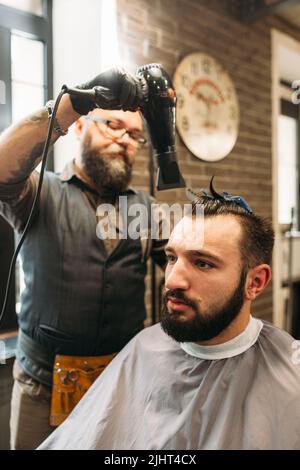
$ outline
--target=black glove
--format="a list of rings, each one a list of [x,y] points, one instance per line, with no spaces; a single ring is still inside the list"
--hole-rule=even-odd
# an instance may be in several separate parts
[[[145,83],[141,78],[132,76],[120,68],[112,68],[100,74],[90,81],[75,87],[78,89],[86,90],[95,88],[95,98],[87,96],[70,95],[73,108],[76,112],[82,115],[86,115],[92,110],[98,107],[104,109],[121,109],[125,111],[136,111],[139,106],[144,100],[147,92]]]

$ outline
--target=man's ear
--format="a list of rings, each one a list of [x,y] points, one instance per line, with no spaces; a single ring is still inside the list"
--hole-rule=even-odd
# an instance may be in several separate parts
[[[75,121],[75,132],[78,139],[80,139],[81,136],[83,132],[83,129],[85,125],[85,121],[84,117],[81,117]]]
[[[249,271],[247,276],[245,290],[246,298],[252,301],[266,288],[270,281],[272,276],[271,267],[267,264],[262,264],[253,268]]]

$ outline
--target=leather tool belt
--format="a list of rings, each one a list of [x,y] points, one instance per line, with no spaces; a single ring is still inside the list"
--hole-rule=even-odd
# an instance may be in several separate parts
[[[50,425],[57,426],[63,422],[71,412],[89,388],[115,356],[117,353],[103,356],[89,356],[85,357],[58,355],[55,356],[53,375],[53,381],[50,416]]]

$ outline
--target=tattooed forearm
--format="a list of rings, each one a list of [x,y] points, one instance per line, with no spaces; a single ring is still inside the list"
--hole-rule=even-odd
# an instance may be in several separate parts
[[[48,113],[45,108],[32,114],[18,123],[11,126],[0,135],[0,183],[16,183],[25,179],[29,176],[40,161],[44,145],[48,131]],[[80,116],[73,110],[69,95],[64,95],[61,100],[57,113],[57,119],[62,129],[68,129],[70,126]],[[51,145],[60,137],[54,130],[51,137]]]
[[[30,154],[30,155],[25,158],[20,158],[16,163],[15,168],[12,168],[6,182],[11,184],[22,181],[28,177],[34,170],[41,161],[42,153],[44,148],[45,142],[42,142],[35,145]],[[51,142],[50,151],[52,146],[58,137],[51,138]]]
[[[32,124],[32,123],[36,124],[47,123],[48,119],[48,115],[46,111],[45,110],[41,110],[41,111],[35,113],[29,116],[24,120],[24,124]]]
[[[47,112],[43,110],[26,118],[18,124],[8,130],[7,135],[1,136],[0,145],[0,181],[10,184],[16,183],[25,180],[32,172],[41,160],[48,128],[48,121]],[[54,131],[49,145],[52,146],[59,137]],[[2,179],[2,174],[5,175]]]

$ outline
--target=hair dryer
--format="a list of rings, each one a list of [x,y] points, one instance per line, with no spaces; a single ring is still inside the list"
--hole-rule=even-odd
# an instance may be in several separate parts
[[[121,75],[126,76],[133,82],[128,95],[128,87],[125,87],[126,92],[123,97],[121,86],[120,96],[115,96],[116,92],[112,93],[113,85],[113,79],[110,75],[110,71],[105,72],[97,77],[98,81],[106,86],[94,86],[90,89],[70,88],[65,86],[65,91],[73,95],[81,97],[81,99],[94,103],[97,107],[105,109],[116,109],[133,110],[140,109],[146,121],[157,161],[158,165],[157,190],[161,190],[185,187],[185,183],[178,166],[175,148],[175,127],[176,95],[170,78],[163,68],[161,64],[146,64],[138,69],[136,77],[129,78],[124,71]],[[119,89],[117,85],[115,88]]]
[[[140,105],[140,109],[146,120],[158,165],[157,189],[161,190],[185,187],[185,182],[180,172],[176,157],[175,144],[175,133],[176,94],[170,78],[166,72],[160,64],[148,64],[139,68],[137,72],[137,76],[146,82],[147,93],[144,93],[144,99]]]

